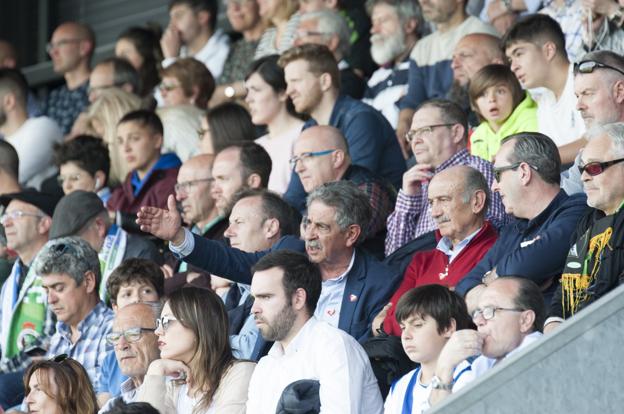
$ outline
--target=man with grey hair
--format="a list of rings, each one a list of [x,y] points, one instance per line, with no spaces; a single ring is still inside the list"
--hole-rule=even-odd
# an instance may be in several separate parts
[[[303,241],[293,236],[284,236],[267,251],[250,253],[227,247],[223,243],[198,237],[182,227],[180,216],[176,209],[173,197],[169,197],[168,210],[145,206],[138,214],[138,222],[143,230],[170,242],[169,246],[173,253],[184,258],[184,260],[209,272],[241,283],[250,284],[252,275],[250,268],[262,257],[273,250],[286,249],[306,252],[311,261],[318,264],[323,279],[321,296],[315,313],[317,318],[343,330],[360,341],[364,340],[369,336],[372,320],[382,308],[398,285],[401,276],[360,249],[358,245],[365,237],[365,231],[371,216],[371,209],[367,197],[354,184],[347,181],[338,181],[324,184],[310,193],[307,200],[307,213],[302,222],[302,235]]]
[[[340,93],[348,95],[356,99],[362,99],[366,85],[364,80],[353,71],[346,59],[350,53],[350,32],[344,17],[337,11],[326,9],[305,13],[301,17],[294,42],[296,46],[307,44],[318,44],[325,45],[332,53],[338,63],[338,67],[340,71]]]
[[[589,141],[582,152],[579,168],[590,211],[578,223],[576,230],[576,240],[569,251],[560,281],[560,288],[556,290],[546,323],[545,332],[550,332],[565,320],[582,310],[619,285],[624,277],[624,215],[621,211],[624,201],[624,188],[622,184],[624,177],[624,123],[614,123],[592,129],[587,135]]]
[[[394,129],[397,125],[399,114],[398,101],[407,93],[407,88],[409,65],[409,55],[418,40],[425,30],[424,20],[418,2],[411,0],[368,0],[367,7],[372,25],[370,38],[371,44],[370,52],[373,59],[380,67],[372,75],[368,82],[363,101],[374,107],[384,114]]]
[[[549,304],[564,266],[566,255],[570,247],[573,233],[578,220],[584,215],[587,209],[583,195],[568,196],[560,187],[560,155],[555,143],[548,137],[539,133],[519,133],[505,137],[496,156],[493,170],[495,178],[491,190],[500,194],[507,213],[515,216],[517,220],[503,228],[496,243],[478,264],[456,285],[456,292],[466,296],[469,312],[473,307],[484,284],[499,276],[518,276],[533,280],[543,291],[546,303]]]
[[[97,389],[97,368],[101,366],[110,347],[106,341],[106,336],[110,331],[114,313],[99,299],[97,286],[101,277],[98,255],[83,239],[70,237],[49,241],[40,251],[33,266],[35,272],[41,279],[41,288],[46,292],[48,307],[57,316],[56,331],[51,338],[46,357],[50,358],[62,354],[66,354],[80,363],[85,369],[93,385]],[[23,383],[19,388],[13,388],[17,397],[24,394]]]
[[[482,259],[496,241],[497,233],[493,225],[484,218],[490,199],[490,190],[486,179],[479,171],[469,166],[460,165],[443,170],[434,176],[429,184],[428,197],[431,214],[437,225],[436,235],[437,245],[435,249],[418,252],[413,256],[404,274],[403,281],[383,311],[376,317],[372,327],[374,336],[378,334],[378,330],[383,322],[383,329],[386,333],[397,336],[401,336],[401,330],[395,316],[396,305],[401,297],[412,288],[427,284],[441,284],[452,287]]]

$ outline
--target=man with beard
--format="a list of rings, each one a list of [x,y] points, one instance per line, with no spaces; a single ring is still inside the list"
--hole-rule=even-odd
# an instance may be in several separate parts
[[[301,382],[318,382],[318,387],[306,403],[313,399],[317,408],[322,407],[323,412],[340,413],[382,413],[382,399],[368,358],[362,347],[351,336],[315,318],[317,303],[322,292],[321,270],[304,255],[286,250],[271,253],[263,258],[254,266],[251,290],[255,300],[251,311],[262,336],[267,340],[275,341],[268,355],[260,360],[250,380],[247,413],[272,413],[285,402],[288,391],[302,385]]]
[[[499,43],[499,38],[490,34],[482,33],[473,33],[465,36],[458,42],[453,52],[451,66],[453,73],[453,83],[447,95],[448,99],[460,105],[469,114],[469,123],[472,125],[477,125],[478,121],[475,114],[471,111],[468,93],[469,82],[474,75],[483,67],[490,64],[504,64],[504,56]]]
[[[371,33],[371,53],[373,60],[381,67],[374,72],[369,80],[363,101],[383,113],[393,127],[396,128],[399,114],[397,103],[402,96],[407,92],[407,85],[409,65],[409,55],[424,29],[424,22],[418,3],[410,0],[375,0],[368,6],[372,24]]]

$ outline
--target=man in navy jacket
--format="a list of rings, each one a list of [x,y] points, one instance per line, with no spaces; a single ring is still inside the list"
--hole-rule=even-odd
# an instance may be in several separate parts
[[[308,213],[302,223],[302,241],[291,236],[282,237],[269,251],[246,253],[217,241],[207,240],[193,234],[181,227],[179,214],[175,208],[175,201],[170,196],[168,210],[146,207],[139,213],[137,222],[141,225],[141,229],[170,242],[170,249],[186,261],[211,273],[242,283],[250,284],[252,278],[251,267],[262,257],[272,251],[282,249],[305,251],[312,262],[318,264],[323,279],[321,295],[316,309],[315,316],[345,331],[361,342],[369,336],[372,320],[385,304],[400,282],[401,275],[382,264],[356,246],[364,237],[371,215],[371,209],[367,197],[354,184],[347,181],[339,181],[322,185],[308,195]]]
[[[457,292],[465,296],[470,311],[483,287],[482,281],[487,282],[499,276],[518,276],[533,280],[543,291],[547,305],[551,299],[563,269],[568,252],[573,242],[572,235],[579,220],[587,210],[584,195],[567,196],[560,188],[560,159],[556,145],[551,139],[541,133],[518,133],[505,138],[496,156],[493,170],[495,178],[491,189],[500,194],[507,213],[512,214],[518,219],[501,230],[498,240],[492,248],[476,266],[456,287]]]

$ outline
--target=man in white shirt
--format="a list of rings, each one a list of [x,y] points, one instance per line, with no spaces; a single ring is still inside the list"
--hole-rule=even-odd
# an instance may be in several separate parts
[[[318,399],[321,413],[382,413],[382,399],[367,355],[357,341],[344,332],[318,320],[313,316],[321,290],[321,272],[305,255],[281,249],[264,257],[254,267],[251,291],[256,300],[251,310],[261,334],[267,340],[276,341],[268,355],[260,360],[251,378],[247,408],[247,414],[275,412],[285,388],[294,381],[303,380],[318,381],[320,385]]]
[[[580,113],[576,108],[576,98],[574,92],[574,80],[573,67],[568,58],[565,47],[565,37],[558,23],[550,17],[542,14],[533,14],[520,19],[507,33],[502,41],[503,48],[511,64],[511,69],[524,88],[532,89],[531,94],[538,105],[537,114],[539,131],[552,139],[559,149],[562,166],[573,162],[579,150],[587,142],[581,137],[585,130],[585,125]]]
[[[12,144],[19,156],[19,183],[25,187],[39,188],[43,180],[54,173],[54,167],[52,163],[52,149],[54,144],[62,141],[63,135],[57,124],[51,119],[44,116],[33,118],[28,118],[27,105],[28,90],[26,81],[21,73],[14,69],[0,69],[0,135],[4,135],[5,140]]]
[[[162,67],[167,67],[179,57],[192,57],[204,63],[215,79],[221,75],[229,50],[229,37],[220,30],[216,30],[218,11],[218,0],[171,0],[169,7],[170,22],[161,39],[161,47],[165,58],[162,63]]]
[[[441,352],[436,369],[436,375],[432,381],[434,383],[430,401],[432,406],[454,392],[458,391],[458,387],[453,387],[453,374],[456,366],[470,356],[479,355],[472,363],[471,368],[474,378],[478,378],[499,362],[541,338],[546,314],[545,304],[539,287],[533,282],[525,278],[515,277],[500,277],[488,284],[481,292],[477,302],[477,309],[471,310],[473,321],[477,326],[477,330],[461,330],[454,333]]]

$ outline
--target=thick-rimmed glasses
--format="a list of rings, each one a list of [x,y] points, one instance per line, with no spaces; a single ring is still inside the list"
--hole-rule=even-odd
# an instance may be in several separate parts
[[[501,176],[503,172],[510,170],[514,170],[518,168],[523,162],[524,161],[520,161],[507,166],[498,167],[494,167],[493,170],[494,179],[498,182],[500,182]],[[528,166],[532,169],[536,171],[540,171],[538,167],[527,163]]]
[[[154,332],[157,328],[151,328],[135,327],[133,328],[129,328],[122,332],[112,332],[106,335],[106,341],[111,345],[116,345],[123,335],[127,343],[132,343],[136,342],[140,340],[143,332]]]
[[[180,193],[183,192],[188,195],[189,190],[196,185],[201,182],[210,182],[214,181],[214,178],[210,177],[210,178],[191,180],[175,184],[174,189],[176,193]]]
[[[161,316],[161,317],[157,319],[157,328],[155,329],[159,329],[165,332],[168,330],[172,322],[178,321],[179,320],[172,316]]]
[[[330,149],[328,150],[319,151],[313,152],[305,152],[298,156],[293,156],[295,157],[290,158],[289,163],[291,169],[295,169],[298,162],[301,161],[306,164],[311,158],[330,154],[337,149]]]
[[[436,124],[423,127],[416,129],[410,130],[406,133],[405,138],[406,142],[411,142],[416,139],[425,137],[426,136],[430,136],[436,128],[443,127],[449,127],[455,125],[455,123],[447,123],[443,124]]]

